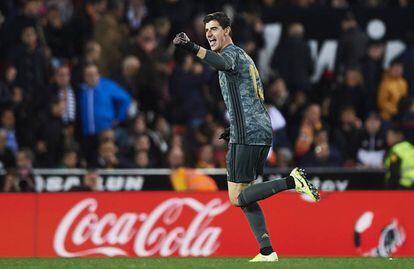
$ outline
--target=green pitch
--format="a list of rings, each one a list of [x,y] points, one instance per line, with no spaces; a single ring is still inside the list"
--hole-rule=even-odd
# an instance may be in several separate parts
[[[0,268],[3,269],[142,269],[173,269],[177,268],[216,269],[220,268],[227,269],[264,268],[299,269],[368,269],[372,268],[379,269],[385,268],[396,269],[410,269],[414,268],[414,258],[396,258],[391,260],[387,258],[282,258],[279,262],[273,263],[264,263],[256,264],[248,263],[248,258],[79,258],[74,259],[52,258],[7,258],[5,259],[0,259]]]

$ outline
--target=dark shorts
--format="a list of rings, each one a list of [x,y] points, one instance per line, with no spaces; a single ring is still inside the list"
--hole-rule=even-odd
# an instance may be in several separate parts
[[[230,143],[226,158],[227,166],[228,177],[227,181],[238,183],[248,183],[258,178],[258,176],[263,174],[263,169],[269,152],[270,146],[260,145],[250,145],[236,144]]]

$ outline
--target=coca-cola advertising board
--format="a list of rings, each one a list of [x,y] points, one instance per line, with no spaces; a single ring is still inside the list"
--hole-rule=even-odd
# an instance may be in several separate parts
[[[193,193],[161,192],[82,193],[4,194],[0,195],[0,257],[55,257],[79,257],[98,256],[104,257],[193,256],[252,256],[257,254],[258,246],[247,222],[241,210],[229,205],[227,192],[203,193]],[[266,215],[267,224],[274,247],[281,256],[414,256],[414,216],[412,208],[414,204],[414,191],[350,191],[348,192],[326,192],[319,203],[312,202],[293,192],[283,192],[260,203]]]

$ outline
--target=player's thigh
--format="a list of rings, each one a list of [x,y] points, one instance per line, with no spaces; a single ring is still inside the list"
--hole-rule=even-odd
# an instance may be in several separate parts
[[[227,155],[227,168],[228,176],[227,181],[235,183],[249,183],[257,179],[258,175],[262,173],[264,164],[269,148],[268,146],[254,145],[233,144],[229,144],[229,149]]]
[[[253,183],[254,182],[246,183],[237,183],[228,181],[228,189],[229,199],[232,205],[236,206],[240,206],[238,204],[238,197],[241,191],[242,191]]]

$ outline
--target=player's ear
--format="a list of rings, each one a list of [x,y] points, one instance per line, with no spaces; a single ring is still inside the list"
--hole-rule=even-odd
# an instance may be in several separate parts
[[[224,30],[225,32],[225,36],[230,36],[231,30],[231,28],[230,27],[226,27]]]

